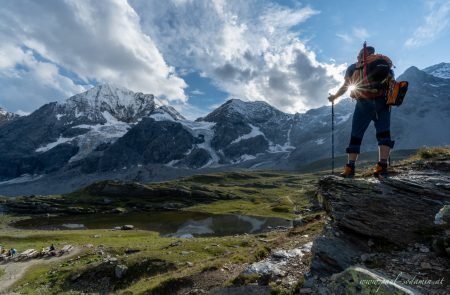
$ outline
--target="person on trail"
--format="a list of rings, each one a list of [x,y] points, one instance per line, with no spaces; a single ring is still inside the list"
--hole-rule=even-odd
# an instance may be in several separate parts
[[[386,103],[387,80],[395,78],[392,69],[392,61],[387,57],[380,54],[375,54],[375,47],[367,46],[364,42],[364,47],[360,51],[357,58],[357,62],[349,66],[346,71],[344,84],[340,88],[335,94],[331,94],[328,98],[331,102],[344,94],[349,89],[351,92],[350,96],[356,100],[356,104],[353,116],[350,142],[346,150],[348,157],[348,161],[340,175],[346,178],[355,176],[355,164],[360,152],[360,148],[364,134],[371,122],[374,121],[379,149],[379,160],[373,171],[374,177],[387,176],[387,168],[390,151],[394,147],[394,142],[391,138],[390,129],[390,108]]]

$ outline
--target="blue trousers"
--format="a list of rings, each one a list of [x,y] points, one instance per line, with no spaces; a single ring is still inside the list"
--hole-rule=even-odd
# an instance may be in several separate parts
[[[364,134],[371,122],[373,120],[376,130],[376,134],[378,145],[384,145],[393,148],[395,142],[391,140],[390,129],[390,108],[386,104],[384,96],[379,98],[367,99],[359,99],[357,100],[353,117],[350,143],[346,151],[348,153],[360,153],[360,148]]]

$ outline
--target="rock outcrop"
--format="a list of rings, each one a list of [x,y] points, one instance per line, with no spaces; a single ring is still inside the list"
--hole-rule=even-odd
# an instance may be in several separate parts
[[[306,286],[311,286],[323,294],[355,294],[379,290],[389,294],[450,294],[450,288],[450,242],[449,238],[450,228],[448,221],[448,206],[450,202],[450,155],[445,154],[433,159],[415,161],[395,167],[396,173],[390,177],[381,180],[369,178],[344,179],[333,176],[326,176],[320,179],[319,184],[318,196],[331,219],[322,236],[315,240],[312,250],[313,256],[310,277],[307,276]]]

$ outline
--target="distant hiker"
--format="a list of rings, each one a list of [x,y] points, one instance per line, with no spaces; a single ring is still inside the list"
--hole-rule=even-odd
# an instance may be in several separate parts
[[[13,257],[16,255],[17,251],[16,249],[12,248],[8,251],[8,255],[6,256]]]
[[[346,150],[348,154],[348,163],[345,165],[343,173],[339,174],[343,177],[353,177],[355,173],[355,163],[360,152],[360,148],[364,134],[371,121],[374,121],[379,149],[379,160],[375,167],[373,172],[375,177],[387,175],[387,167],[390,150],[394,147],[394,142],[391,138],[390,129],[390,107],[386,103],[386,95],[388,82],[394,77],[391,60],[387,57],[380,54],[375,54],[375,47],[367,46],[364,42],[364,47],[360,51],[357,58],[357,62],[348,67],[345,74],[345,81],[336,94],[328,96],[329,101],[333,101],[342,95],[349,89],[351,92],[350,96],[356,100],[355,110],[353,116],[351,136],[350,143]]]

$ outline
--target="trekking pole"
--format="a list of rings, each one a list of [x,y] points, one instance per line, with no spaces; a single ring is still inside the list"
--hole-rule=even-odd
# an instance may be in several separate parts
[[[332,125],[331,123],[332,127],[332,175],[334,175],[335,156],[334,153],[334,99],[332,102]]]

